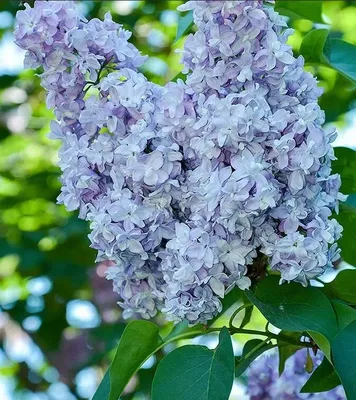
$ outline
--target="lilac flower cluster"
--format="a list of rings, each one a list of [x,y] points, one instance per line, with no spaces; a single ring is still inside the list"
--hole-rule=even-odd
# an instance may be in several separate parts
[[[273,351],[261,356],[251,364],[247,374],[248,380],[248,386],[247,390],[251,400],[268,400],[272,399],[285,400],[310,399],[311,400],[346,400],[346,396],[344,390],[341,385],[327,392],[315,393],[300,393],[301,389],[310,377],[310,374],[306,371],[307,355],[307,349],[301,349],[286,361],[284,372],[279,376],[278,368],[279,360],[277,352]],[[320,351],[316,356],[310,355],[315,369],[321,363],[323,356]]]
[[[180,10],[193,10],[197,32],[187,38],[182,59],[187,77],[186,81],[170,82],[164,87],[149,82],[137,69],[145,60],[129,41],[130,34],[106,14],[104,20],[85,20],[70,1],[39,1],[17,14],[16,40],[19,46],[27,50],[25,65],[30,68],[43,67],[42,84],[47,91],[47,107],[54,108],[57,121],[51,122],[51,137],[62,141],[59,164],[62,170],[62,192],[58,200],[70,210],[79,209],[80,217],[90,221],[92,247],[98,250],[98,260],[112,260],[116,265],[109,268],[107,278],[113,280],[114,290],[119,293],[125,317],[139,312],[144,318],[153,317],[160,309],[172,321],[206,322],[221,310],[221,298],[236,285],[243,290],[250,286],[249,268],[257,258],[267,255],[271,269],[280,271],[282,281],[296,280],[306,285],[309,279],[318,276],[339,257],[335,241],[341,236],[341,228],[335,220],[328,219],[342,197],[338,192],[340,185],[339,175],[331,175],[330,165],[334,155],[331,143],[335,137],[335,131],[323,131],[324,116],[317,103],[321,91],[312,75],[304,71],[302,58],[295,59],[286,41],[291,32],[271,6],[257,1],[188,1]]]

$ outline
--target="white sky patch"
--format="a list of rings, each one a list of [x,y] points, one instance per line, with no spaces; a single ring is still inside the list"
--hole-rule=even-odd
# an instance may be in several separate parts
[[[333,144],[333,147],[347,147],[351,148],[356,149],[356,113],[355,111],[351,111],[345,118],[346,122],[346,126],[345,127],[338,130],[338,136]]]
[[[1,56],[0,69],[0,74],[16,74],[20,72],[23,68],[23,63],[25,52],[21,49],[14,43],[14,39],[13,34],[8,32],[4,35],[2,40],[0,43],[0,52]]]
[[[72,300],[67,304],[67,308],[66,317],[69,324],[74,327],[78,328],[87,329],[94,328],[100,325],[101,320],[98,312],[95,306],[91,302],[82,300]]]

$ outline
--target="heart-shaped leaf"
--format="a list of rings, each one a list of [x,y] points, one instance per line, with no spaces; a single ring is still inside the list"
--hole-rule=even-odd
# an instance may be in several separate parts
[[[327,29],[315,29],[306,34],[303,40],[300,48],[300,52],[304,57],[306,62],[309,63],[323,64],[323,65],[327,64],[327,60],[324,54],[324,50],[330,31]]]
[[[345,76],[350,79],[356,82],[356,46],[343,40],[335,38],[330,38],[330,44],[324,49],[324,53],[328,61],[333,68],[337,70]]]
[[[332,301],[332,304],[336,314],[339,328],[339,330],[342,330],[352,322],[356,320],[356,310],[353,308],[339,301]]]
[[[301,45],[300,52],[304,57],[307,63],[321,64],[330,67],[334,69],[353,82],[356,83],[356,46],[343,40],[329,37],[329,30],[325,29],[316,29],[309,32],[304,38]]]
[[[329,298],[341,300],[347,303],[356,305],[356,289],[355,291],[356,283],[356,269],[348,269],[342,271],[338,273],[334,280],[329,283],[325,284],[323,288],[321,289]]]
[[[352,400],[356,399],[356,387],[355,383],[356,373],[356,321],[353,322],[340,331],[332,343],[332,351],[335,368],[340,378],[346,393],[348,399]]]
[[[270,276],[258,283],[255,293],[251,291],[245,291],[250,300],[273,325],[281,329],[292,332],[313,331],[320,333],[330,340],[333,339],[337,332],[337,323],[334,311],[328,299],[319,289],[311,287],[304,287],[300,284],[294,283],[279,285],[279,278],[275,276]]]
[[[132,321],[126,328],[121,338],[114,358],[110,367],[106,373],[95,394],[92,400],[110,400],[117,399],[122,392],[129,381],[147,359],[166,344],[173,342],[180,339],[195,337],[203,334],[202,325],[197,325],[193,327],[189,327],[187,323],[183,322],[174,327],[170,334],[163,341],[158,333],[159,329],[155,324],[147,321]]]
[[[210,350],[204,346],[184,346],[177,349],[168,354],[159,364],[153,381],[152,390],[152,400],[190,400],[194,399],[205,400],[228,400],[234,380],[234,355],[230,335],[225,327],[220,333],[218,347],[214,350]]]

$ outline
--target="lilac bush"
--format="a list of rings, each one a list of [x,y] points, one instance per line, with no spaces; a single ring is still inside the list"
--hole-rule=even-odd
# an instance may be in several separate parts
[[[301,349],[286,361],[284,372],[279,377],[278,366],[279,362],[278,353],[275,351],[270,351],[253,362],[247,373],[248,381],[248,386],[247,390],[251,400],[268,400],[272,399],[285,400],[310,399],[313,400],[346,400],[344,389],[340,386],[327,392],[317,393],[299,393],[311,374],[306,371],[307,355],[307,349]],[[310,355],[314,365],[314,369],[320,364],[323,358],[323,354],[320,351],[315,357],[311,352]]]
[[[111,260],[116,264],[108,269],[107,278],[112,280],[126,318],[137,313],[148,320],[161,310],[169,319],[176,322],[186,319],[191,323],[208,321],[221,310],[221,298],[235,286],[245,289],[251,286],[250,272],[255,262],[264,258],[271,269],[280,272],[282,282],[295,280],[307,286],[309,280],[322,274],[340,255],[335,241],[341,236],[342,229],[335,219],[329,219],[343,197],[339,192],[340,177],[331,173],[331,161],[335,158],[331,144],[336,136],[335,130],[323,130],[324,114],[316,102],[322,92],[313,76],[304,70],[304,58],[294,58],[287,40],[292,31],[269,4],[257,1],[188,1],[180,10],[193,10],[197,33],[188,36],[183,50],[182,59],[186,81],[171,82],[162,87],[148,81],[138,69],[146,60],[129,41],[130,35],[106,13],[104,20],[86,20],[71,1],[39,1],[17,14],[16,42],[26,51],[25,67],[42,67],[41,82],[47,93],[47,106],[54,109],[56,120],[51,123],[51,137],[62,141],[59,164],[62,170],[62,191],[58,199],[69,210],[79,210],[79,217],[90,221],[92,247],[98,251],[98,260]]]

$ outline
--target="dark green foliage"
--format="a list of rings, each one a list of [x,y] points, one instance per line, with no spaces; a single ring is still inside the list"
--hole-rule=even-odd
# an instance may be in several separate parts
[[[302,393],[315,393],[328,391],[334,388],[340,384],[340,380],[334,368],[327,358],[325,357],[320,365],[316,368],[311,376],[301,390]]]
[[[152,400],[190,400],[194,398],[204,400],[228,400],[233,383],[234,375],[234,357],[230,335],[227,329],[223,329],[220,334],[218,347],[213,351],[204,346],[184,346],[177,349],[167,355],[158,366],[153,382],[152,391]]]
[[[293,332],[312,331],[318,332],[330,340],[334,337],[337,331],[337,325],[336,318],[331,305],[327,298],[320,290],[310,287],[304,288],[300,284],[294,283],[279,285],[279,278],[274,276],[270,276],[260,281],[255,292],[245,291],[250,300],[274,326],[284,330]]]
[[[236,361],[235,376],[240,377],[255,359],[266,351],[274,347],[271,343],[263,340],[257,339],[252,339],[247,342],[244,346],[241,357],[237,358]]]
[[[348,400],[352,400],[356,399],[355,373],[356,369],[356,321],[354,321],[347,326],[337,335],[332,344],[332,349],[335,368],[340,378],[346,392]]]

